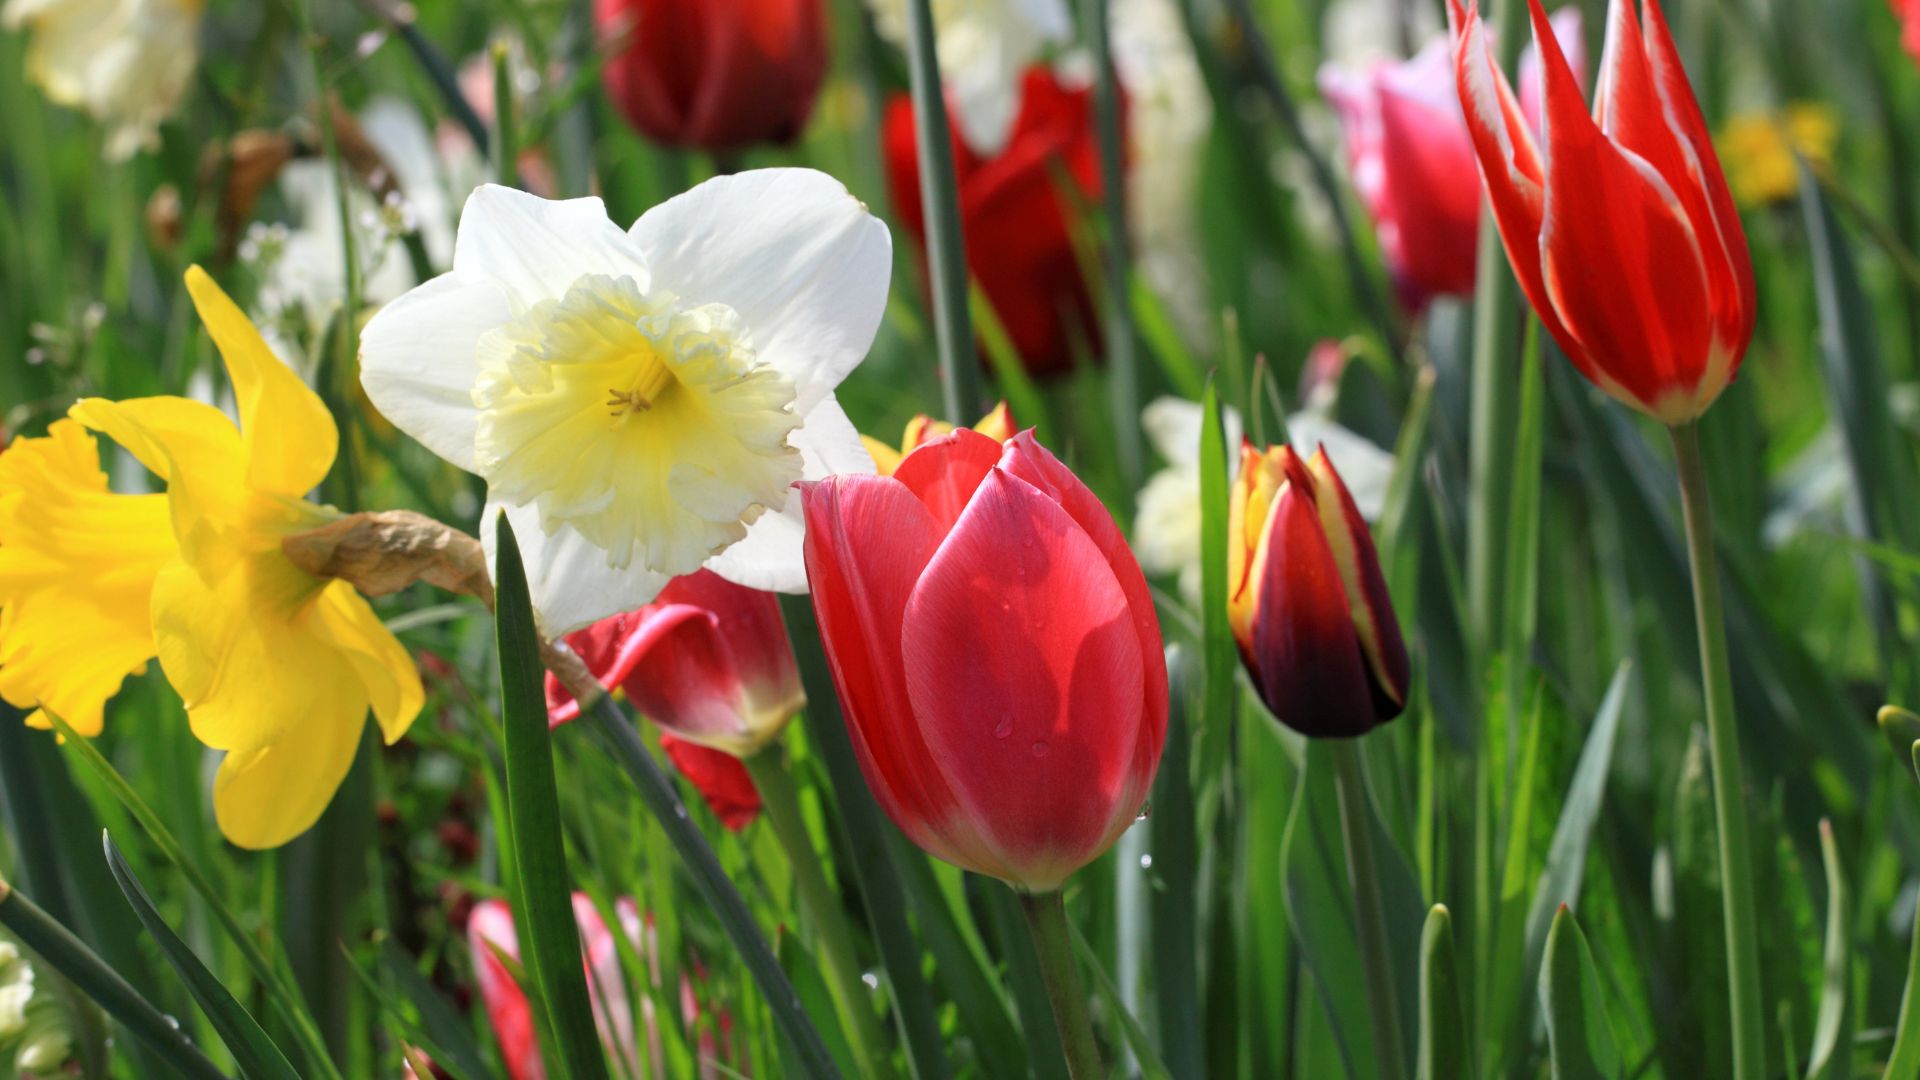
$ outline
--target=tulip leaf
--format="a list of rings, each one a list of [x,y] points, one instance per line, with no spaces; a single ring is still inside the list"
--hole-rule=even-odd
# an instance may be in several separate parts
[[[1850,1054],[1852,1043],[1848,998],[1851,975],[1851,898],[1831,824],[1823,819],[1820,830],[1820,841],[1827,886],[1827,921],[1821,990],[1813,1042],[1806,1073],[1809,1080],[1833,1080],[1852,1076]]]
[[[849,1068],[855,1060],[853,1050],[842,1027],[834,997],[815,957],[794,934],[781,934],[775,947],[782,968],[787,972],[804,1011],[815,1019],[815,1026],[836,1061]],[[782,1038],[780,1042],[782,1055],[788,1064],[786,1072],[800,1073],[798,1052],[790,1039]]]
[[[1125,1044],[1133,1056],[1140,1074],[1147,1080],[1173,1080],[1173,1075],[1155,1052],[1151,1041],[1137,1019],[1126,1008],[1121,993],[1101,962],[1098,954],[1077,926],[1069,922],[1069,927],[1082,967],[1092,975],[1096,993],[1103,998]]]
[[[1231,474],[1216,380],[1209,380],[1203,396],[1199,454],[1204,661],[1206,682],[1204,711],[1190,727],[1202,747],[1226,746],[1226,736],[1233,726],[1237,668],[1240,661],[1228,619],[1228,529]],[[1213,775],[1215,753],[1203,751],[1199,756],[1203,775]]]
[[[1908,964],[1894,1040],[1883,1075],[1886,1080],[1893,1080],[1920,1075],[1920,921],[1910,928],[1910,942]],[[1914,747],[1916,769],[1920,771],[1920,741]]]
[[[473,1080],[479,1080],[489,1074],[483,1054],[475,1043],[470,1023],[456,1011],[440,990],[421,975],[413,958],[406,954],[390,936],[380,941],[380,963],[398,987],[399,999],[394,1001],[379,984],[358,967],[354,968],[387,1005],[389,1011],[397,1013],[399,1001],[410,1002],[420,1017],[420,1025],[433,1044],[428,1047],[443,1067],[451,1067]]]
[[[1056,437],[1046,400],[1029,374],[1019,353],[991,301],[983,289],[974,280],[969,293],[973,317],[982,348],[993,370],[1001,392],[1007,401],[1018,426],[1035,429],[1043,444]],[[973,423],[974,417],[969,416],[955,426]]]
[[[1204,392],[1205,377],[1199,362],[1186,345],[1165,306],[1156,292],[1142,277],[1136,275],[1131,279],[1129,292],[1135,321],[1141,335],[1169,382],[1180,396],[1189,399],[1200,397]]]
[[[541,647],[520,552],[506,514],[496,516],[496,613],[508,804],[507,826],[512,835],[517,918],[523,941],[521,950],[528,977],[524,990],[549,1021],[566,1074],[584,1080],[608,1076],[584,976],[559,811],[540,654]]]
[[[1569,909],[1562,905],[1557,912],[1548,936],[1545,959],[1539,984],[1540,999],[1547,1022],[1551,1067],[1554,1080],[1593,1080],[1620,1076],[1620,1060],[1604,996],[1604,988],[1586,939]]]
[[[1476,1053],[1466,1022],[1463,994],[1455,958],[1451,916],[1445,905],[1435,904],[1430,910],[1421,938],[1419,1032],[1416,1080],[1472,1080],[1477,1074],[1474,1064]]]
[[[1145,825],[1151,864],[1145,868],[1151,921],[1153,981],[1162,1050],[1174,1074],[1182,1078],[1202,1076],[1202,1041],[1196,956],[1198,948],[1196,878],[1199,870],[1192,773],[1191,715],[1197,698],[1192,651],[1176,644],[1166,647],[1170,703],[1164,747],[1152,794],[1153,811]]]
[[[177,935],[156,910],[148,894],[111,839],[103,831],[102,840],[106,862],[113,877],[142,926],[212,1024],[242,1072],[250,1080],[296,1080],[299,1076],[275,1042]]]

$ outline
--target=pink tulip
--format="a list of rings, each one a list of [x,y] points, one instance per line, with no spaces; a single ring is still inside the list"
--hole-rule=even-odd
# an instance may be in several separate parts
[[[1450,43],[1445,36],[1434,38],[1411,60],[1378,63],[1358,72],[1330,64],[1319,72],[1320,88],[1342,122],[1353,185],[1373,222],[1383,254],[1404,304],[1416,311],[1435,295],[1467,295],[1474,286],[1481,193],[1478,164],[1455,87]],[[1578,72],[1585,69],[1580,12],[1568,7],[1554,16],[1554,30]],[[1531,121],[1538,125],[1540,72],[1537,53],[1529,47],[1521,62],[1522,105]]]
[[[474,906],[467,933],[482,996],[510,1080],[545,1080],[546,1074],[536,1038],[530,1003],[498,954],[518,960],[517,936],[510,907],[500,900],[485,900]],[[618,956],[617,943],[586,893],[574,892],[572,902],[584,954],[583,963],[597,1028],[606,1051],[626,1063],[630,1075],[639,1069],[632,1008]],[[621,908],[631,908],[631,901],[621,900]],[[628,911],[618,912],[625,923]]]
[[[1024,431],[1004,444],[965,429],[926,443],[907,456],[890,477],[841,475],[803,486],[806,561],[816,612],[858,760],[878,801],[911,839],[940,858],[1031,892],[1049,892],[1109,847],[1137,816],[1153,781],[1163,743],[1168,705],[1167,677],[1155,607],[1137,562],[1107,510],[1077,477]]]
[[[680,739],[740,757],[751,755],[777,735],[806,702],[776,596],[736,585],[705,569],[670,581],[654,602],[634,612],[614,616],[568,636],[566,641],[608,691],[619,687],[642,714]],[[546,684],[551,724],[563,723],[578,715],[579,705],[550,673]]]

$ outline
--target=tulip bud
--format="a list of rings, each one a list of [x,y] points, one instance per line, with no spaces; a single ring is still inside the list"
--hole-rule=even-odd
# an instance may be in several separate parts
[[[715,151],[736,151],[760,142],[786,143],[803,131],[826,70],[826,23],[822,0],[594,0],[596,23],[604,45],[613,48],[602,71],[609,96],[634,128],[663,144]]]
[[[1167,674],[1153,601],[1138,564],[1108,512],[1079,479],[1024,431],[1003,444],[968,429],[922,444],[889,477],[840,475],[802,486],[808,575],[820,629],[858,761],[879,803],[913,841],[944,860],[1034,893],[1050,891],[1107,849],[1135,819],[1150,790],[1164,739],[1168,705]]]
[[[1241,469],[1232,493],[1229,522],[1229,621],[1248,671],[1270,711],[1284,724],[1308,736],[1355,737],[1398,715],[1405,705],[1410,675],[1409,660],[1368,527],[1324,448],[1304,463],[1288,446],[1273,446],[1263,453],[1243,442]]]
[[[749,756],[775,738],[806,701],[776,596],[730,582],[705,569],[670,581],[653,602],[633,612],[614,616],[567,636],[567,643],[606,690],[621,689],[640,712],[680,739],[739,757]],[[560,724],[579,715],[579,704],[550,672],[546,682],[551,724]]]
[[[1607,45],[1592,115],[1538,0],[1529,1],[1542,70],[1543,136],[1536,140],[1491,52],[1478,13],[1452,0],[1457,88],[1501,238],[1519,283],[1543,325],[1585,377],[1615,398],[1671,426],[1690,422],[1704,412],[1733,379],[1753,333],[1756,287],[1746,239],[1713,145],[1657,0],[1646,0],[1644,26],[1634,15],[1635,0],[1612,0]]]

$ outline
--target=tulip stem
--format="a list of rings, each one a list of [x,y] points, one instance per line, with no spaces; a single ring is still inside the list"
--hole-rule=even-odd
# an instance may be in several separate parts
[[[1105,1075],[1076,965],[1072,936],[1066,917],[1063,894],[1057,891],[1037,894],[1018,892],[1033,941],[1070,1075],[1075,1080],[1094,1080]]]
[[[859,1075],[870,1077],[890,1075],[888,1048],[872,1006],[843,906],[827,879],[805,824],[791,774],[778,747],[769,747],[742,760],[760,796],[767,819],[785,853],[792,870],[801,907],[816,930],[830,986],[849,1033]]]
[[[1360,746],[1356,739],[1330,739],[1330,756],[1334,762],[1342,831],[1346,850],[1358,942],[1362,958],[1370,1010],[1374,1023],[1374,1043],[1379,1076],[1384,1080],[1402,1080],[1405,1074],[1405,1055],[1382,896],[1373,845],[1372,823]]]
[[[1676,458],[1695,599],[1697,634],[1705,696],[1722,887],[1734,1044],[1734,1073],[1737,1080],[1757,1080],[1764,1070],[1763,1030],[1755,914],[1741,763],[1733,710],[1732,687],[1707,482],[1696,423],[1670,428]]]

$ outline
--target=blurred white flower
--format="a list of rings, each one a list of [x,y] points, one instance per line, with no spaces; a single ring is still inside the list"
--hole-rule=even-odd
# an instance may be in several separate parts
[[[1399,24],[1403,8],[1410,18],[1410,39],[1415,42],[1425,41],[1443,31],[1439,4],[1405,4],[1403,0],[1337,0],[1325,10],[1322,25],[1324,63],[1357,69],[1381,62],[1402,59]]]
[[[650,210],[626,233],[612,223],[598,198],[552,201],[491,184],[472,194],[461,217],[451,271],[388,303],[364,329],[361,380],[371,400],[391,421],[450,462],[487,480],[490,498],[481,533],[489,541],[496,509],[512,519],[543,628],[554,636],[648,602],[669,579],[703,566],[749,588],[804,592],[803,525],[791,483],[841,472],[872,472],[872,461],[834,396],[834,388],[866,356],[884,310],[892,265],[888,229],[837,181],[811,169],[770,169],[715,178]]]
[[[1072,22],[1065,0],[932,0],[936,47],[944,86],[956,112],[962,137],[972,149],[984,156],[993,156],[1003,148],[1019,111],[1021,76],[1049,47],[1065,43],[1072,37]],[[908,0],[867,0],[880,34],[904,50],[908,42],[906,17]]]
[[[8,1039],[24,1030],[27,1023],[26,1009],[34,994],[34,970],[21,956],[17,947],[10,942],[0,941],[0,1040]]]
[[[1116,0],[1111,10],[1113,58],[1127,98],[1127,121],[1132,153],[1128,169],[1128,213],[1136,251],[1135,269],[1162,299],[1190,338],[1203,339],[1209,323],[1205,287],[1206,273],[1197,238],[1195,214],[1202,160],[1212,121],[1212,101],[1175,0]]]
[[[0,12],[0,26],[29,30],[32,37],[26,57],[26,73],[54,102],[87,112],[106,127],[105,157],[120,162],[158,145],[157,128],[182,99],[192,79],[199,52],[199,27],[205,0],[9,0]]]
[[[1160,397],[1143,409],[1142,427],[1166,466],[1151,477],[1139,493],[1132,545],[1144,571],[1153,576],[1177,575],[1181,597],[1190,605],[1199,605],[1201,585],[1201,482],[1199,452],[1204,411],[1200,404],[1176,397]],[[1287,418],[1291,445],[1305,454],[1324,446],[1364,517],[1374,522],[1381,512],[1394,464],[1393,455],[1357,434],[1315,412],[1299,412]],[[1223,419],[1229,483],[1237,472],[1242,421],[1235,410],[1227,408]]]

